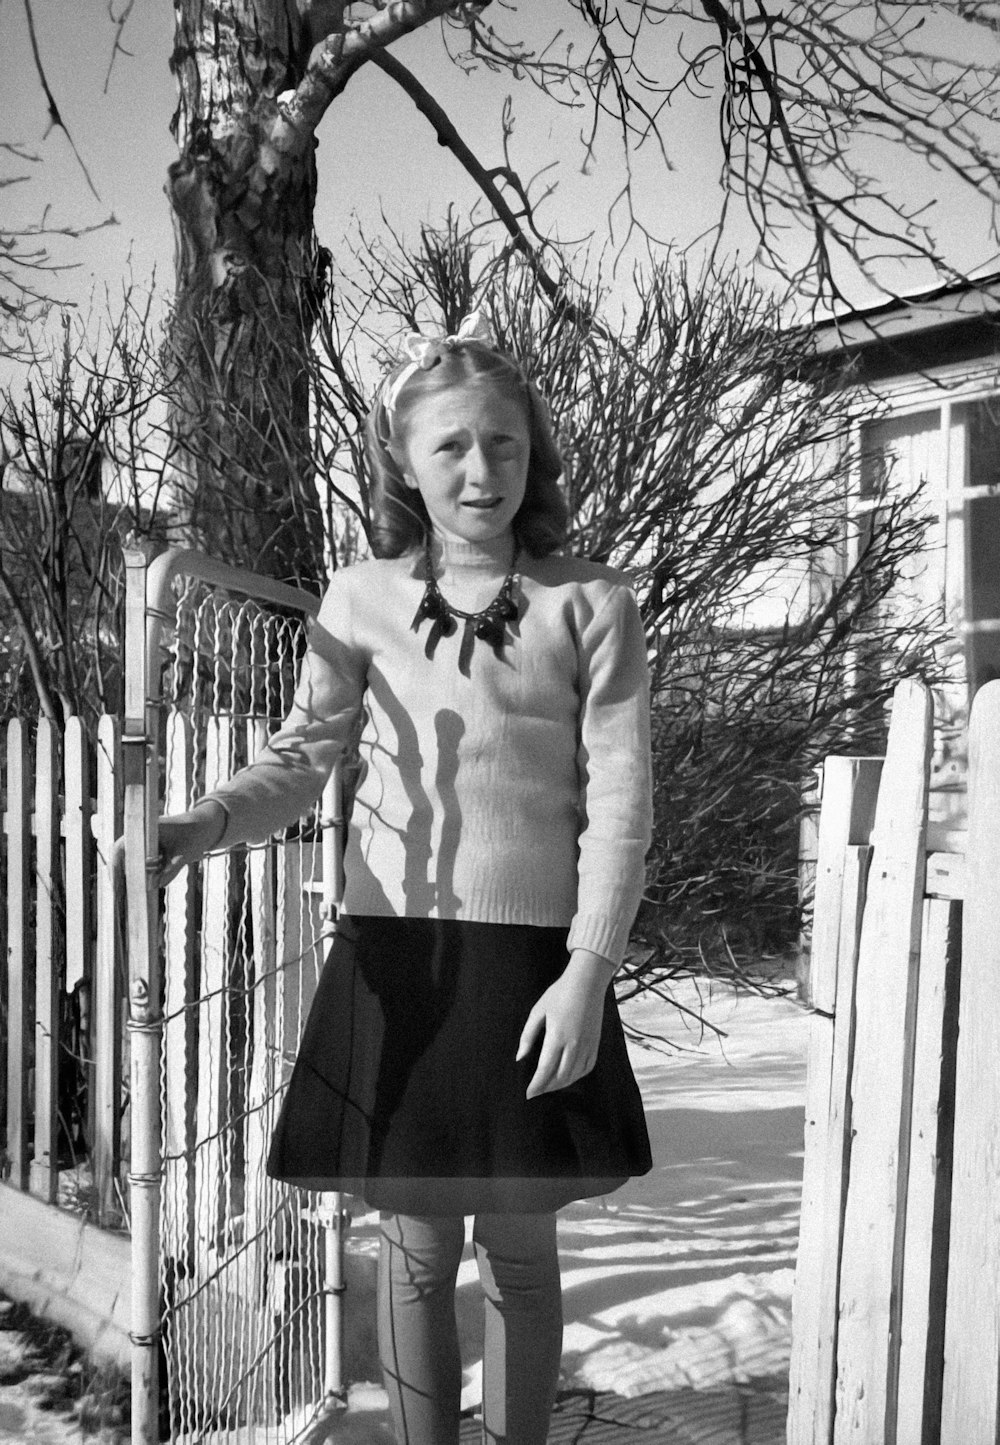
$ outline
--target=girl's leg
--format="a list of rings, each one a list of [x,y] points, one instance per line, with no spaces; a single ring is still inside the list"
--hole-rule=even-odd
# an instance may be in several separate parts
[[[473,1234],[479,1273],[485,1295],[485,1333],[483,1379],[484,1440],[490,1445],[545,1445],[557,1386],[562,1344],[562,1305],[554,1213],[534,1214],[477,1214]]]
[[[459,1434],[461,1371],[454,1298],[456,1278],[464,1243],[464,1220],[462,1216],[413,1216],[382,1214],[378,1288],[378,1332],[380,1359],[398,1445],[457,1445]]]

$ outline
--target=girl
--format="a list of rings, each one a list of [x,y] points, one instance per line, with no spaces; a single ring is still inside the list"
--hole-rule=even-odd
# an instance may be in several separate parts
[[[346,892],[337,934],[318,987],[271,1147],[268,1172],[299,1187],[360,1193],[381,1215],[378,1343],[399,1445],[453,1445],[459,1438],[461,1375],[453,1293],[469,1213],[485,1300],[484,1439],[514,1445],[544,1445],[557,1382],[563,1333],[554,1210],[572,1200],[608,1192],[650,1167],[648,1137],[611,987],[640,897],[651,816],[646,653],[638,608],[620,573],[562,554],[567,513],[557,484],[561,466],[545,405],[516,362],[496,350],[475,316],[443,341],[409,338],[411,360],[390,373],[367,421],[377,559],[335,573],[314,627],[289,718],[254,762],[186,813],[160,822],[161,883],[208,850],[266,838],[309,809],[362,718],[361,764],[345,860]]]

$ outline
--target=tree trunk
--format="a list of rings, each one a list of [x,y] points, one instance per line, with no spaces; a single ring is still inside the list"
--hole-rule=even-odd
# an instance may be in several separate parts
[[[299,85],[315,38],[287,0],[235,0],[224,6],[180,0],[172,65],[178,80],[179,104],[172,124],[181,154],[170,169],[168,187],[176,230],[176,301],[168,348],[176,375],[171,391],[172,476],[179,495],[179,521],[184,538],[225,560],[290,581],[314,586],[323,573],[323,533],[310,449],[308,359],[313,317],[324,282],[325,259],[312,230],[316,180],[314,138],[279,150],[271,140],[280,94]]]

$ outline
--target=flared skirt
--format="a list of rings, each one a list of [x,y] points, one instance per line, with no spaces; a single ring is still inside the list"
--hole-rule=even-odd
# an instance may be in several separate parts
[[[591,1073],[566,1088],[527,1101],[524,1095],[538,1061],[538,1046],[520,1063],[514,1058],[529,1009],[567,965],[567,929],[432,919],[344,917],[340,921],[317,988],[267,1159],[269,1174],[301,1187],[359,1193],[374,1208],[416,1214],[552,1210],[574,1199],[607,1193],[652,1167],[640,1093],[630,1066],[612,986],[607,990],[598,1059]]]

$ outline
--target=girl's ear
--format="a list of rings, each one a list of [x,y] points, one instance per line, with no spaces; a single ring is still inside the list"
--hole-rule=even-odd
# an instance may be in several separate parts
[[[405,448],[399,441],[391,440],[386,443],[386,448],[402,479],[404,485],[411,490],[418,490],[418,484],[412,474],[408,469]]]

